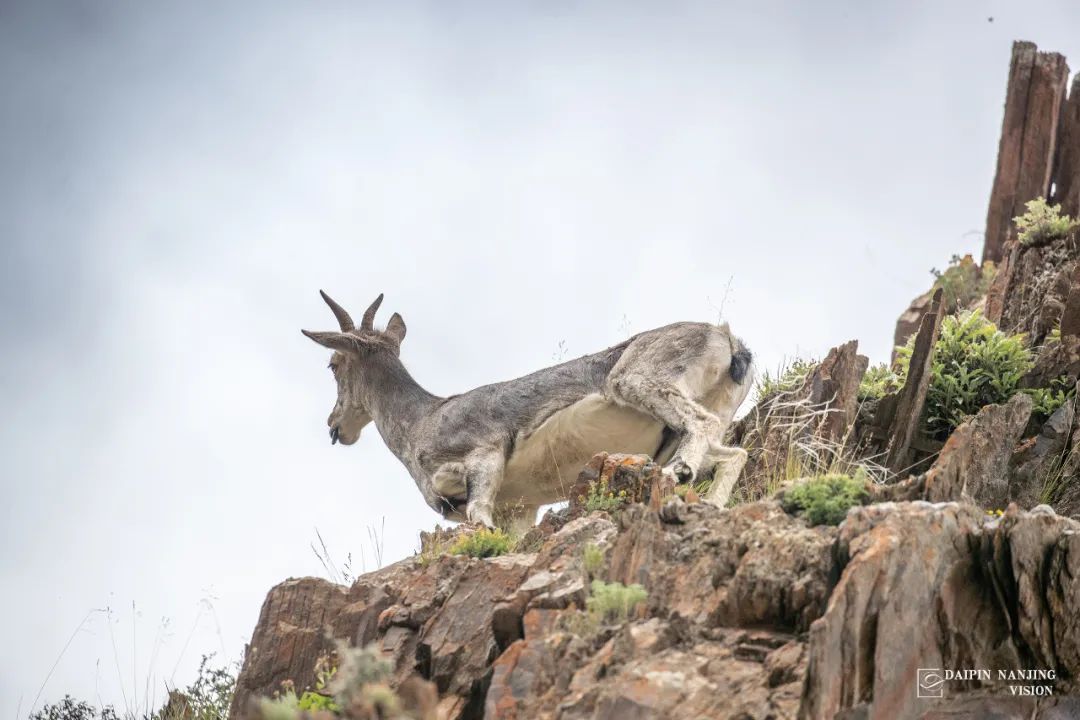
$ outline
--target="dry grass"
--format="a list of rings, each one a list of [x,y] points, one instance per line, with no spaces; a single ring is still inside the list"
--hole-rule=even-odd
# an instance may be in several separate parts
[[[878,484],[889,479],[889,472],[880,462],[882,454],[869,452],[853,440],[854,426],[849,427],[846,434],[838,440],[823,437],[819,431],[829,414],[841,411],[831,407],[829,402],[815,404],[802,396],[801,389],[779,391],[755,409],[744,420],[748,425],[742,433],[742,446],[750,455],[744,477],[733,495],[734,503],[756,500],[771,496],[785,483],[802,478],[829,475],[853,475],[859,472]]]

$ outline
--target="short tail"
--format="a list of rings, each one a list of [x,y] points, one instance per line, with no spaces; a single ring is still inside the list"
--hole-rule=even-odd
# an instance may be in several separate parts
[[[739,343],[739,349],[732,354],[728,372],[731,378],[737,383],[741,385],[746,378],[752,363],[753,357],[751,352]]]

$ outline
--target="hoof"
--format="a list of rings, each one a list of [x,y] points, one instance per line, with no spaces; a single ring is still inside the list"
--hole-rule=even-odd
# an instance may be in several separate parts
[[[676,459],[672,463],[670,467],[678,483],[691,483],[694,478],[694,471],[689,465],[680,459]]]

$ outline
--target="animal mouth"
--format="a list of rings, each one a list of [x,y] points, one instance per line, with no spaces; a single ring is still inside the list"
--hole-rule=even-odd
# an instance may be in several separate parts
[[[337,443],[340,439],[340,435],[339,428],[336,426],[330,429],[329,433],[332,445]]]

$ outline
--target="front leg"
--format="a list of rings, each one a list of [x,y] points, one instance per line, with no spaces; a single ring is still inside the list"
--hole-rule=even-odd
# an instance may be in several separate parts
[[[502,482],[505,463],[505,458],[502,452],[490,450],[474,452],[465,462],[465,479],[467,495],[467,517],[470,522],[480,523],[488,527],[495,528],[494,518],[495,500]]]

